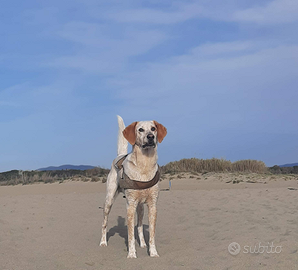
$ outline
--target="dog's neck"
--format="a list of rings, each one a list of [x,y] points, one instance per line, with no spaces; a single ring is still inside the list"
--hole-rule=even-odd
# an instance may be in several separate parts
[[[144,149],[136,145],[134,145],[132,149],[132,152],[129,159],[135,166],[141,170],[145,171],[151,170],[157,165],[157,158],[158,160],[157,151],[157,146],[154,148],[150,148]]]

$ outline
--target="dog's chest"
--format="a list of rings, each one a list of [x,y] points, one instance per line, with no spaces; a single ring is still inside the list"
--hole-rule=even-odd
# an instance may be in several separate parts
[[[146,203],[150,203],[156,201],[158,197],[159,192],[159,188],[157,183],[156,185],[150,188],[142,190],[137,190],[129,189],[125,190],[125,194],[126,198],[129,202]]]

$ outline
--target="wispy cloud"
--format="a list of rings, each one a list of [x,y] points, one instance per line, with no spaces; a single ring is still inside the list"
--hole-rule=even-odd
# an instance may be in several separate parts
[[[103,15],[107,19],[123,23],[135,23],[158,24],[175,24],[187,21],[193,19],[210,19],[218,21],[222,21],[251,22],[259,24],[275,24],[297,22],[298,3],[294,0],[275,0],[273,1],[252,1],[251,6],[253,7],[245,7],[241,1],[237,2],[229,1],[220,2],[216,1],[211,1],[175,2],[168,10],[162,10],[151,8],[124,9],[120,10],[115,9]]]
[[[73,55],[60,57],[48,64],[51,66],[61,68],[74,68],[92,72],[109,73],[118,71],[122,68],[125,67],[130,57],[141,55],[146,53],[156,46],[162,43],[168,39],[167,35],[161,31],[157,30],[141,30],[130,28],[123,29],[123,32],[116,36],[111,33],[106,25],[85,23],[83,22],[72,22],[65,25],[62,30],[56,34],[65,39],[81,45]]]
[[[199,55],[204,58],[205,57],[210,57],[212,56],[219,57],[220,55],[232,53],[244,53],[253,49],[256,47],[252,42],[248,41],[235,41],[233,42],[224,42],[218,43],[204,44],[193,49],[192,48],[192,53],[196,55]]]
[[[298,2],[295,0],[276,0],[263,5],[257,5],[254,7],[236,11],[234,14],[233,19],[237,21],[244,22],[249,22],[261,24],[274,24],[298,22]]]
[[[197,17],[204,16],[204,7],[198,4],[193,3],[191,4],[184,4],[180,3],[173,6],[170,11],[164,11],[155,9],[145,8],[134,9],[122,10],[111,12],[105,15],[105,18],[114,20],[115,21],[125,23],[138,23],[161,24],[173,24],[183,22],[190,19]]]

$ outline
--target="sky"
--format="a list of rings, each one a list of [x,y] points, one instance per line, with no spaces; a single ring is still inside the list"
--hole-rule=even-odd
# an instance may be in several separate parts
[[[160,165],[184,158],[224,158],[228,160],[253,159],[264,161],[267,166],[298,162],[298,34],[298,0],[231,0],[219,1],[211,0],[189,1],[85,0],[60,1],[28,0],[2,1],[0,12],[0,140],[0,172],[14,169],[31,170],[53,165],[72,164],[85,164],[109,168],[117,152],[117,139],[118,127],[116,115],[122,116],[127,126],[134,121],[155,120],[167,127],[168,135],[158,147]]]

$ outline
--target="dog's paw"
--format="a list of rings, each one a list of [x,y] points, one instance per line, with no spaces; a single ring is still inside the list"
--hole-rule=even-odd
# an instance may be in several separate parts
[[[101,247],[106,247],[107,246],[107,242],[105,241],[101,241],[100,244]]]
[[[146,248],[147,246],[145,242],[146,241],[142,242],[141,241],[140,246],[142,248]]]
[[[160,257],[158,253],[153,253],[149,255],[151,256],[149,257],[156,257],[154,258]]]
[[[150,248],[149,253],[150,253],[150,257],[159,257],[159,256],[155,247],[151,247],[153,248]]]
[[[136,253],[129,253],[127,257],[128,258],[137,258]]]

